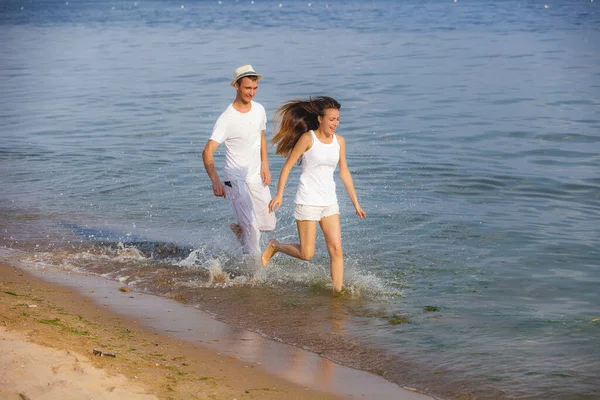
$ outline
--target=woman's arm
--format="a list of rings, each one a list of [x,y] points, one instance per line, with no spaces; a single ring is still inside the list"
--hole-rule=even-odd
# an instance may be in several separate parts
[[[345,139],[340,135],[336,135],[340,146],[340,150],[339,169],[340,177],[344,185],[354,207],[356,211],[356,215],[360,218],[366,218],[366,214],[360,205],[356,194],[351,174],[347,164],[346,156],[346,152]]]
[[[269,211],[272,212],[276,209],[278,210],[281,204],[284,190],[289,174],[291,170],[303,153],[310,149],[312,145],[312,137],[310,133],[305,133],[300,138],[295,145],[288,157],[281,170],[278,182],[276,196],[269,202]]]

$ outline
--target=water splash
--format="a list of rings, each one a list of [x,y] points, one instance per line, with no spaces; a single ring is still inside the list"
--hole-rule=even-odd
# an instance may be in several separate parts
[[[131,246],[132,247],[127,247],[120,241],[117,245],[117,255],[122,259],[127,259],[142,260],[147,258],[140,250],[135,247]]]

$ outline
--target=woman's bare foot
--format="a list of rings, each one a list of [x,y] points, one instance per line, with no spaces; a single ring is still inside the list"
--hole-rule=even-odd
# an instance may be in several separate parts
[[[339,290],[338,291],[335,287],[333,290],[333,293],[334,297],[338,297],[345,296],[347,293],[347,291],[345,287],[343,287]]]
[[[242,228],[239,224],[233,223],[230,226],[230,228],[240,243],[242,242],[242,238],[243,232]]]
[[[263,267],[267,267],[266,266],[270,260],[275,254],[277,252],[276,247],[278,243],[276,239],[270,239],[266,248],[263,252],[261,258],[261,262]]]

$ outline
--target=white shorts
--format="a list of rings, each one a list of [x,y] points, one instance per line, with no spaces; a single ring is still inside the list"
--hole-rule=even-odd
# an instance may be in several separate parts
[[[331,216],[339,213],[339,207],[338,203],[334,203],[334,204],[326,206],[312,206],[308,205],[296,204],[294,210],[294,218],[297,220],[304,220],[319,221],[323,218]]]
[[[242,242],[244,253],[251,254],[260,254],[261,250],[259,245],[260,235],[260,231],[270,231],[274,229],[276,224],[276,219],[274,213],[269,213],[268,207],[271,197],[269,187],[265,186],[261,183],[252,183],[248,184],[243,181],[225,181],[225,185],[227,197],[229,200],[235,217],[243,232]]]

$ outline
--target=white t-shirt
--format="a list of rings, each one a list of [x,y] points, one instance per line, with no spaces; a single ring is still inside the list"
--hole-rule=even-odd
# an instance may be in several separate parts
[[[301,162],[302,170],[295,200],[295,204],[314,206],[329,206],[337,203],[336,186],[334,179],[334,172],[338,165],[340,154],[340,146],[336,136],[333,137],[332,143],[328,144],[322,143],[316,136],[312,129],[311,132],[313,143],[310,149],[303,153]]]
[[[248,183],[261,182],[260,170],[261,166],[261,132],[266,129],[266,113],[264,107],[259,103],[252,101],[250,110],[246,113],[240,113],[230,104],[217,120],[210,139],[225,145],[225,157],[224,180],[229,181],[243,180]]]

